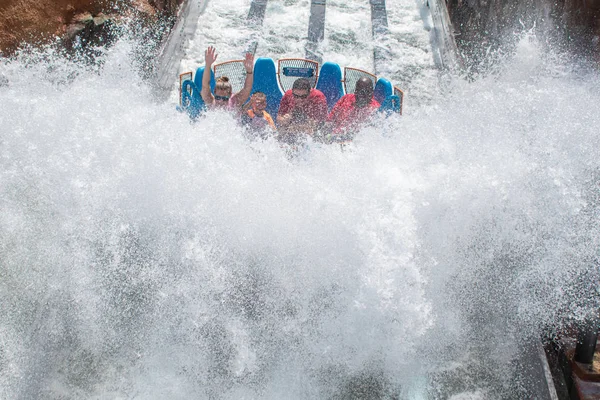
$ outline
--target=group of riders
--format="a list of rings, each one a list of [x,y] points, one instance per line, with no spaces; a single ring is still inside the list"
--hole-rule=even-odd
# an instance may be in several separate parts
[[[276,118],[267,113],[267,96],[261,92],[255,92],[250,96],[253,84],[254,56],[248,52],[243,63],[246,74],[243,88],[238,93],[232,93],[232,85],[227,77],[218,77],[212,94],[210,86],[211,69],[217,58],[216,49],[210,45],[205,52],[205,67],[202,79],[201,96],[208,109],[216,109],[229,110],[240,114],[242,123],[254,134],[263,138],[272,135],[284,143],[296,144],[305,140],[308,135],[314,139],[326,142],[344,142],[352,139],[354,133],[381,105],[373,98],[374,86],[373,81],[367,77],[360,78],[356,83],[355,93],[342,96],[329,113],[325,95],[319,90],[312,88],[311,82],[305,78],[298,78],[293,84],[292,89],[286,91],[281,100]]]

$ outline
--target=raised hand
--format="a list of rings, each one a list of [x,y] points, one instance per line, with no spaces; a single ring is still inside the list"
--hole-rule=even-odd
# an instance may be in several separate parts
[[[205,52],[205,62],[206,66],[211,66],[216,60],[218,55],[216,54],[216,50],[213,46],[209,46]]]
[[[253,73],[254,61],[254,56],[252,53],[248,52],[245,56],[244,65],[245,69],[248,74],[252,74]]]

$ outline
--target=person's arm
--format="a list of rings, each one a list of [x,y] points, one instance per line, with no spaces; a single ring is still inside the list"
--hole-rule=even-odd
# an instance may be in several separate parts
[[[270,114],[269,114],[265,111],[263,111],[264,115],[265,118],[271,128],[275,131],[277,130],[277,128]]]
[[[286,127],[290,125],[292,121],[292,115],[288,113],[284,115],[278,114],[277,119],[277,124],[281,127]]]
[[[308,120],[304,129],[312,134],[316,133],[322,129],[324,125],[327,120],[328,113],[327,112],[327,103],[326,98],[323,93],[315,89],[313,89],[316,93],[313,99],[313,103],[310,108],[310,116]]]
[[[244,66],[246,71],[246,76],[244,86],[240,91],[232,96],[232,101],[234,105],[239,106],[243,106],[249,98],[252,89],[254,76],[253,72],[254,64],[254,55],[251,53],[246,53],[244,62]]]
[[[207,105],[213,105],[215,100],[211,90],[210,85],[211,71],[212,65],[217,59],[216,49],[210,45],[205,52],[205,66],[202,78],[202,85],[201,96],[204,101]]]
[[[324,129],[326,132],[331,133],[336,126],[337,128],[338,122],[339,124],[339,119],[341,108],[342,110],[343,96],[334,106],[331,111],[328,115],[326,125],[325,123]]]
[[[285,127],[289,125],[292,121],[292,117],[290,113],[291,109],[292,93],[289,89],[284,95],[280,103],[280,105],[276,119],[278,126]]]
[[[327,121],[328,112],[327,101],[325,96],[321,93],[321,95],[316,99],[315,120],[318,124],[322,124]]]

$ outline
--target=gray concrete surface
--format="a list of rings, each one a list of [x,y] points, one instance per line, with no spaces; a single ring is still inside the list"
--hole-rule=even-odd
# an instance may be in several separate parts
[[[154,90],[156,98],[160,101],[166,101],[169,97],[177,77],[181,60],[188,46],[189,40],[194,34],[197,28],[200,16],[205,10],[209,0],[184,0],[178,14],[176,23],[161,47],[160,53],[155,62],[155,80]]]

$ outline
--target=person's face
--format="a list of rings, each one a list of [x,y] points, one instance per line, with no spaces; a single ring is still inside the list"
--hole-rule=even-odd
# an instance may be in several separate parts
[[[266,104],[266,99],[262,97],[253,97],[252,100],[252,106],[255,112],[256,111],[264,111],[266,108],[267,102]]]
[[[306,103],[309,95],[310,91],[305,89],[293,89],[292,92],[295,102],[296,105],[302,105]]]
[[[215,104],[221,106],[227,105],[231,94],[229,90],[221,88],[215,88],[214,96],[215,98]]]
[[[363,107],[367,105],[371,102],[373,95],[373,88],[369,85],[370,86],[357,87],[357,89],[355,93],[356,102],[356,106],[361,107]]]

